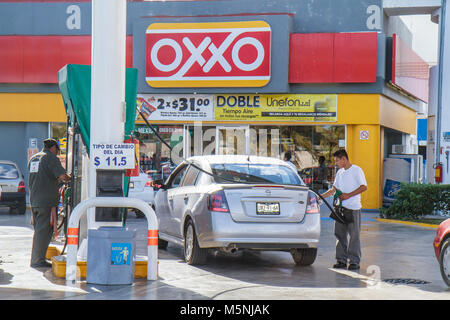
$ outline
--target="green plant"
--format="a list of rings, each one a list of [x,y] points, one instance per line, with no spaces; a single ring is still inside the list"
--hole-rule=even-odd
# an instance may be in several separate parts
[[[436,211],[446,213],[450,212],[450,185],[419,184],[415,183],[402,183],[399,191],[394,197],[394,201],[392,205],[386,208],[380,208],[380,215],[385,218],[391,218],[405,220],[416,220],[425,215],[429,215]]]

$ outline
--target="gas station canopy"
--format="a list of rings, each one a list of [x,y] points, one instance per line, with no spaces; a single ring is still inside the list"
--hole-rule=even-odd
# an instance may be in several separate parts
[[[68,116],[69,126],[73,126],[77,120],[82,138],[89,155],[90,139],[91,98],[91,65],[82,65],[68,64],[58,71],[58,77],[59,87],[62,95],[67,116]],[[129,137],[135,126],[136,108],[137,84],[137,69],[133,68],[126,68],[126,86],[125,90],[126,110],[126,118],[124,130],[125,138]]]

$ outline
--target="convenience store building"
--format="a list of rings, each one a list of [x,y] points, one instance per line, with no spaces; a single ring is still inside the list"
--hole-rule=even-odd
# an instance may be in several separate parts
[[[401,38],[409,38],[408,30],[382,13],[382,0],[369,1],[281,0],[275,2],[267,0],[219,1],[159,2],[131,1],[127,3],[127,66],[138,69],[138,104],[163,137],[173,146],[179,157],[201,154],[245,153],[281,157],[288,150],[295,155],[294,162],[300,171],[317,166],[318,156],[325,156],[328,165],[332,166],[332,153],[339,148],[347,148],[351,161],[364,169],[369,188],[362,198],[364,209],[377,209],[382,205],[383,177],[383,162],[394,144],[402,144],[416,134],[416,115],[421,103],[428,101],[428,67]],[[91,1],[69,2],[36,2],[0,3],[0,20],[4,22],[0,31],[0,158],[17,161],[25,174],[27,158],[41,141],[48,136],[61,137],[66,117],[58,87],[57,71],[66,64],[90,64]],[[176,157],[152,135],[142,120],[137,119],[137,129],[141,142],[141,164],[145,170],[159,169],[162,163]]]

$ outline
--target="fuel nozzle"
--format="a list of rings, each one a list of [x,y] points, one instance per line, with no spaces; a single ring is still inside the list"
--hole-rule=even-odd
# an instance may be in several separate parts
[[[336,191],[333,197],[333,204],[334,206],[338,206],[341,205],[341,200],[339,198],[340,194],[341,196],[343,192],[338,189],[336,189]]]

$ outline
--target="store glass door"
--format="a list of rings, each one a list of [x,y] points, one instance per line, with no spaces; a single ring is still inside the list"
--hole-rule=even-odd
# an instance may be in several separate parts
[[[189,124],[190,125],[184,125],[183,150],[183,157],[186,158],[193,156],[206,155],[210,155],[215,154],[216,147],[216,143],[215,139],[216,135],[216,127],[197,124],[193,125]]]
[[[249,154],[249,125],[245,126],[216,126],[216,154],[222,155],[245,154],[245,155]]]

